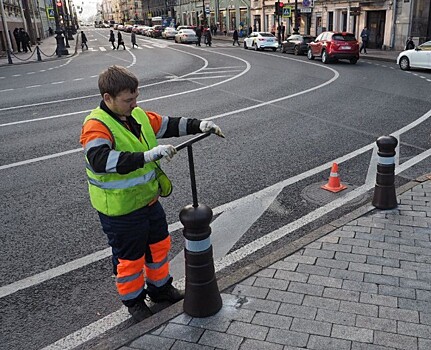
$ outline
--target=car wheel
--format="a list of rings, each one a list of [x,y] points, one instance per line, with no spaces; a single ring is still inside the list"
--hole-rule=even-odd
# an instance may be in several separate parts
[[[276,48],[272,48],[272,51],[275,52],[276,50]]]
[[[323,51],[322,52],[322,57],[321,55],[322,63],[326,64],[329,63],[329,59],[327,54],[325,50]]]
[[[243,44],[244,48],[245,49],[247,50],[248,48],[246,41],[245,40]]]
[[[409,60],[406,56],[404,56],[400,59],[399,63],[400,69],[403,70],[408,70],[410,69],[410,65]]]
[[[294,50],[294,55],[299,55],[300,54],[299,47],[297,46],[295,46],[293,52]]]
[[[309,48],[307,52],[307,58],[310,60],[314,60],[314,56],[313,56],[311,48]]]
[[[354,58],[352,58],[349,60],[350,64],[356,64],[358,60],[356,57]]]

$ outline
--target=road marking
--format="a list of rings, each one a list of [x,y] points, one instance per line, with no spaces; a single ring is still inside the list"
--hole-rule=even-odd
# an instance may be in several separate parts
[[[141,45],[147,48],[153,49],[153,46],[147,45],[145,44]]]
[[[26,73],[29,75],[37,73],[33,71],[34,72],[30,72]]]
[[[42,86],[40,85],[33,85],[31,86],[27,86],[26,88],[28,89]]]
[[[51,82],[52,85],[61,84],[65,82],[63,81],[60,81],[56,82]]]
[[[107,51],[105,47],[99,47],[99,50],[103,52],[103,51]]]
[[[1,90],[0,91],[1,92],[13,91],[15,89],[10,88],[9,89],[5,89]]]
[[[209,79],[213,79],[229,77],[231,75],[224,75],[220,76],[215,76],[199,77],[188,77],[187,80],[198,80]]]
[[[84,78],[77,78],[73,79],[73,81],[77,81],[84,80]]]
[[[19,77],[22,75],[20,74],[14,74],[16,75],[12,75],[12,77]]]

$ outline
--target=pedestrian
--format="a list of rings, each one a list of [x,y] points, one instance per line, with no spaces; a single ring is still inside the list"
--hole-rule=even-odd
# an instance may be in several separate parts
[[[413,38],[409,36],[406,42],[405,49],[406,50],[410,50],[415,48],[415,45],[412,39]]]
[[[24,29],[25,28],[20,28],[19,33],[20,40],[21,40],[22,49],[26,54],[28,51],[32,52],[30,42],[30,38],[28,34]]]
[[[367,50],[366,49],[368,45],[369,37],[369,31],[366,26],[365,26],[360,35],[362,40],[362,45],[361,43],[360,51],[358,52],[362,53],[362,49],[366,55],[367,54]]]
[[[250,35],[253,31],[252,27],[250,26],[249,25],[248,31],[248,35]]]
[[[49,36],[52,36],[54,33],[53,29],[51,28],[53,27],[49,27],[48,30]]]
[[[113,31],[114,30],[110,30],[110,32],[109,43],[110,41],[112,45],[112,49],[116,50],[114,49],[116,49],[115,42],[115,35]]]
[[[131,38],[132,48],[134,48],[134,46],[138,47],[137,43],[136,42],[136,36],[135,32],[132,32],[131,34]]]
[[[198,26],[197,26],[195,30],[197,38],[196,45],[197,46],[201,46],[202,29],[202,27]]]
[[[212,42],[212,38],[211,31],[207,28],[206,27],[205,34],[205,42],[206,46],[210,46],[211,48]]]
[[[82,30],[81,33],[81,45],[83,51],[84,49],[84,45],[88,51],[87,41],[88,41],[86,36],[84,32]]]
[[[21,52],[21,39],[20,35],[19,30],[18,28],[15,28],[13,32],[13,34],[16,44],[18,53],[19,52]]]
[[[146,294],[155,303],[166,301],[172,304],[184,298],[184,293],[173,286],[170,274],[168,257],[171,244],[165,212],[158,199],[159,195],[166,196],[170,194],[171,186],[170,181],[160,168],[159,160],[163,158],[170,159],[177,153],[176,149],[171,145],[158,145],[157,139],[209,132],[223,137],[221,129],[211,121],[203,121],[191,118],[161,116],[155,112],[145,111],[137,106],[137,98],[139,94],[137,77],[124,67],[111,66],[99,75],[98,84],[102,99],[100,106],[93,110],[84,121],[79,141],[84,149],[89,192],[92,206],[96,209],[104,232],[112,249],[113,271],[116,277],[116,285],[120,299],[134,319],[139,322],[150,316],[152,312],[145,302]]]
[[[122,36],[121,32],[119,31],[118,30],[117,37],[117,50],[118,50],[120,45],[124,46],[123,47],[123,50],[126,50]]]
[[[237,45],[240,46],[239,41],[239,37],[237,29],[235,29],[233,33],[233,45],[234,47],[235,43],[239,44]]]

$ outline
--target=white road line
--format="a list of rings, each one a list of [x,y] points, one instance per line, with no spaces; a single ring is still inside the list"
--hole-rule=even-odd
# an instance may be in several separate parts
[[[107,51],[105,47],[99,47],[99,50],[103,52],[103,51]]]
[[[8,88],[10,89],[6,89],[0,90],[0,92],[14,91],[13,90],[15,89],[12,88]]]
[[[144,44],[141,46],[151,49],[155,48],[154,47],[149,45]]]
[[[19,77],[22,75],[20,74],[14,74],[16,75],[12,75],[12,77]]]
[[[26,88],[28,89],[42,86],[40,85],[33,85],[31,86],[27,86]]]
[[[29,75],[37,73],[35,72],[28,72],[27,74]]]
[[[77,78],[73,79],[73,81],[77,81],[84,80],[84,78]]]
[[[51,82],[52,85],[55,85],[64,83],[64,81],[60,81],[56,82]]]
[[[229,77],[231,75],[224,75],[220,76],[215,76],[199,77],[188,77],[187,80],[195,80],[212,79],[216,79]]]

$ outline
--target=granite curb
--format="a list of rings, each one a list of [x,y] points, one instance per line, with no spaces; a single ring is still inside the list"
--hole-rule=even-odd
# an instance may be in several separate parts
[[[330,233],[342,227],[350,222],[371,212],[377,210],[369,201],[368,203],[337,219],[328,224],[326,224],[293,242],[242,268],[218,280],[218,285],[221,292],[235,285],[259,271],[292,254],[300,250],[305,246]],[[121,332],[100,342],[91,348],[98,350],[117,350],[165,323],[183,313],[183,301],[172,305],[141,322],[136,324]],[[415,179],[403,185],[396,189],[397,197],[405,192],[426,181],[430,180],[429,173]]]

